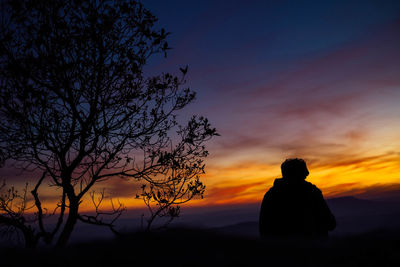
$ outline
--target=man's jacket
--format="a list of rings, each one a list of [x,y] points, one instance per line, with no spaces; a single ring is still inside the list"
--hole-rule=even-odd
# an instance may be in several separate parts
[[[333,230],[336,226],[335,218],[331,212],[324,199],[321,191],[314,185],[304,180],[298,181],[291,181],[281,178],[275,180],[273,187],[265,194],[262,204],[260,214],[259,227],[260,233],[262,237],[269,236],[301,236],[310,237],[327,236],[328,231]]]

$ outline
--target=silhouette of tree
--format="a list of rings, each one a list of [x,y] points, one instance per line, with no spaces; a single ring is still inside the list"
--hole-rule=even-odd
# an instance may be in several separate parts
[[[176,114],[195,99],[195,93],[188,88],[183,88],[187,68],[181,68],[181,77],[166,73],[151,77],[144,77],[143,68],[150,56],[157,53],[166,53],[169,48],[166,38],[170,34],[163,29],[155,29],[154,25],[157,20],[142,4],[131,0],[118,1],[96,0],[72,1],[13,0],[2,2],[0,33],[0,158],[3,163],[5,159],[13,161],[18,168],[42,174],[31,193],[35,212],[33,220],[23,219],[27,201],[26,190],[23,196],[10,189],[10,194],[3,194],[0,205],[0,223],[24,233],[26,243],[30,245],[37,243],[39,239],[51,244],[55,238],[58,246],[66,245],[77,221],[107,226],[115,232],[114,222],[125,208],[120,204],[110,212],[101,212],[99,207],[104,197],[104,191],[98,200],[92,192],[91,196],[97,215],[83,215],[78,209],[85,196],[89,194],[96,183],[112,178],[121,177],[142,183],[142,192],[136,196],[142,198],[152,211],[148,229],[156,217],[169,216],[173,218],[179,214],[179,205],[197,196],[202,196],[205,189],[198,176],[204,172],[204,158],[209,154],[203,144],[217,134],[205,117],[192,117],[186,126],[177,123]],[[42,206],[39,189],[43,187],[45,180],[52,187],[55,195],[59,192],[59,202],[52,213]],[[58,216],[57,222],[50,231],[43,221],[50,215]],[[20,205],[10,207],[6,204],[19,200]],[[104,220],[102,215],[113,215],[111,221]],[[30,226],[34,221],[38,227]]]
[[[1,234],[6,236],[10,239],[12,238],[9,236],[15,233],[21,232],[24,238],[26,247],[35,247],[38,241],[33,227],[26,223],[25,211],[31,209],[27,205],[27,183],[24,188],[22,194],[17,191],[14,187],[8,188],[7,189],[4,181],[0,188],[0,208],[1,212],[0,219],[0,223],[3,227]],[[36,221],[35,218],[32,220]]]

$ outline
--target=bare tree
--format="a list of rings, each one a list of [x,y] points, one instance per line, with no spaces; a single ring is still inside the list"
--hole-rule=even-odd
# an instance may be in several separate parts
[[[2,2],[0,33],[0,158],[14,161],[19,168],[42,173],[32,192],[38,227],[32,230],[35,234],[35,238],[50,243],[57,237],[56,245],[62,246],[66,244],[77,221],[98,225],[105,225],[114,231],[114,221],[125,208],[119,204],[110,214],[116,216],[110,221],[104,222],[99,206],[105,195],[100,195],[100,203],[92,196],[97,215],[83,215],[79,210],[80,204],[96,183],[112,178],[122,177],[142,183],[143,192],[139,196],[148,204],[158,202],[148,225],[158,216],[169,215],[175,218],[179,209],[178,205],[204,193],[204,187],[198,176],[204,172],[204,158],[209,154],[203,144],[217,134],[206,118],[193,116],[186,125],[178,125],[176,114],[195,99],[195,93],[183,86],[187,68],[181,68],[181,77],[166,73],[151,77],[145,77],[142,70],[150,56],[160,52],[165,54],[169,47],[166,40],[168,33],[163,29],[155,29],[156,18],[138,2],[131,0],[112,1],[102,0],[68,1],[14,0]],[[43,210],[39,190],[46,180],[59,194],[59,201],[54,211],[49,213]],[[59,216],[53,229],[46,229],[43,221],[50,213]],[[11,213],[4,212],[1,218],[14,218]],[[11,225],[7,220],[2,220],[2,225]]]
[[[3,227],[1,230],[1,234],[9,239],[12,239],[12,235],[15,234],[22,233],[25,243],[26,247],[35,247],[38,241],[38,239],[34,229],[29,223],[30,223],[25,215],[26,211],[32,208],[27,206],[27,184],[23,189],[22,193],[18,192],[14,187],[7,188],[4,181],[0,188],[0,223]],[[36,218],[31,218],[32,222],[36,221]]]
[[[150,231],[154,220],[158,217],[166,217],[167,221],[161,227],[167,226],[173,219],[179,216],[180,212],[180,205],[189,201],[196,196],[202,197],[205,190],[204,184],[199,179],[199,175],[203,174],[205,166],[202,159],[208,155],[203,144],[204,138],[208,138],[215,134],[215,129],[206,129],[208,124],[208,120],[204,118],[200,118],[200,122],[192,119],[186,128],[182,128],[177,132],[181,135],[182,140],[172,152],[163,152],[158,157],[157,162],[161,167],[161,171],[166,174],[160,179],[148,179],[150,185],[143,184],[141,195],[137,194],[137,198],[141,197],[149,209],[150,213],[146,230]],[[170,166],[166,171],[163,166]]]

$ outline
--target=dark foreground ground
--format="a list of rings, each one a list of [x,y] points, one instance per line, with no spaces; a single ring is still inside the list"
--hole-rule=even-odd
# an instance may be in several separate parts
[[[75,244],[63,249],[42,248],[33,250],[2,248],[0,266],[126,266],[282,266],[400,266],[400,231],[378,230],[360,235],[336,237],[332,238],[327,242],[313,242],[303,243],[283,241],[264,241],[254,238],[234,237],[207,230],[172,229],[164,232],[147,234],[143,233],[134,234],[112,240]]]

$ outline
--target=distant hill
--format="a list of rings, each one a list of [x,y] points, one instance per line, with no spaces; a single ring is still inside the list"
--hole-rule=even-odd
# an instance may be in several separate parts
[[[338,236],[359,234],[375,230],[393,230],[400,229],[400,207],[399,202],[368,200],[348,196],[346,197],[327,199],[328,204],[335,216],[337,221],[337,228],[331,234],[331,236]],[[249,204],[188,208],[183,208],[180,217],[175,220],[171,225],[172,228],[185,228],[208,229],[226,235],[231,235],[249,238],[258,238],[258,222],[260,203],[251,203]],[[77,225],[70,242],[75,243],[90,240],[107,239],[112,238],[113,234],[105,228],[82,224]],[[140,229],[141,221],[140,217],[141,213],[132,211],[118,220],[118,225],[120,229],[126,232],[136,231]]]
[[[389,213],[400,211],[399,206],[400,203],[388,201],[370,200],[356,198],[352,196],[343,197],[328,199],[327,202],[333,213],[337,216],[350,216],[363,215],[373,215]]]
[[[337,221],[337,228],[330,234],[334,236],[351,235],[364,233],[376,230],[396,230],[400,229],[400,206],[398,202],[380,201],[360,199],[350,196],[345,197],[327,199],[328,205],[335,216]],[[259,204],[251,204],[253,205],[241,206],[219,211],[214,211],[211,213],[198,214],[199,218],[212,218],[216,221],[220,215],[223,219],[221,222],[226,222],[230,220],[232,222],[224,225],[222,223],[217,226],[211,227],[214,230],[221,233],[253,238],[258,236],[258,220]],[[212,223],[216,226],[216,222]],[[215,214],[218,216],[211,216]]]
[[[359,199],[354,197],[342,197],[327,200],[328,204],[335,215],[337,220],[337,229],[332,233],[337,235],[352,234],[356,234],[379,229],[400,229],[400,203],[398,202]]]
[[[337,235],[354,234],[366,232],[377,229],[394,228],[400,228],[400,202],[361,199],[351,196],[342,197],[327,199],[327,203],[337,220],[337,228],[332,233],[332,235]],[[181,216],[172,223],[171,227],[194,227],[204,229],[212,229],[227,234],[232,234],[241,236],[254,237],[258,237],[258,222],[260,206],[261,203],[250,203],[248,204],[187,208],[182,209]],[[132,219],[127,218],[120,223],[127,226],[132,225]]]

